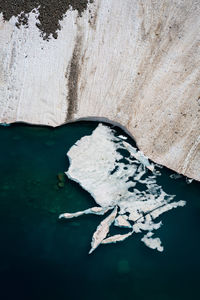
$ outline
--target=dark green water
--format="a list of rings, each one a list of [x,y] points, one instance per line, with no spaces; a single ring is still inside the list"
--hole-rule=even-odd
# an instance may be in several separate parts
[[[56,129],[18,124],[7,127],[0,127],[0,236],[1,241],[0,252],[0,299],[82,299],[86,300],[95,299],[150,299],[159,300],[200,299],[199,283],[200,279],[200,185],[197,181],[187,185],[184,178],[174,180],[168,176],[173,173],[166,169],[162,169],[162,175],[158,180],[166,192],[177,196],[176,200],[182,199],[187,201],[187,205],[182,208],[177,208],[162,215],[163,226],[156,233],[161,239],[165,249],[163,254],[148,248],[140,241],[141,235],[134,235],[122,243],[100,246],[92,255],[88,256],[92,234],[103,217],[97,216],[86,216],[65,222],[58,221],[57,216],[63,212],[72,212],[88,208],[95,204],[91,196],[80,188],[78,184],[66,178],[64,187],[59,189],[57,174],[66,171],[68,167],[66,153],[76,140],[91,133],[98,123],[83,123],[69,124]]]

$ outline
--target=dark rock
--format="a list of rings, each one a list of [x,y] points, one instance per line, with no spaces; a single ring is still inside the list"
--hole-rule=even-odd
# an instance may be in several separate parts
[[[65,178],[66,178],[64,173],[58,173],[57,177],[59,181],[59,182],[64,183],[65,182]]]
[[[41,30],[43,38],[48,40],[51,35],[56,39],[58,35],[57,31],[61,29],[59,22],[63,17],[67,11],[67,10],[72,9],[78,11],[78,15],[81,16],[82,12],[87,9],[88,0],[64,0],[66,1],[60,0],[28,0],[24,1],[12,0],[0,0],[0,13],[3,13],[3,18],[8,21],[13,16],[18,16],[18,19],[16,23],[17,27],[23,26],[28,27],[28,14],[37,7],[39,11],[38,23],[37,27]]]

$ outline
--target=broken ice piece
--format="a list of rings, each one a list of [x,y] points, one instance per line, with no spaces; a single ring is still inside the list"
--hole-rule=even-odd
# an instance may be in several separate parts
[[[182,175],[177,173],[174,173],[170,175],[170,178],[174,179],[178,179],[182,177]]]
[[[152,232],[149,232],[141,239],[142,243],[143,241],[145,245],[152,249],[156,249],[161,252],[164,250],[163,246],[161,244],[161,240],[158,238],[152,238],[153,234]]]
[[[186,178],[186,183],[188,184],[192,183],[193,179],[191,178]]]
[[[122,135],[119,135],[118,137],[123,140],[126,140],[128,138]]]
[[[133,231],[130,232],[126,234],[117,234],[113,236],[111,236],[105,239],[100,243],[104,244],[115,243],[121,241],[123,241],[127,238],[133,234]]]
[[[64,213],[59,215],[59,219],[64,218],[68,219],[81,216],[82,215],[86,214],[90,214],[103,215],[108,211],[114,207],[92,207],[92,208],[84,210],[85,211],[81,211],[74,213]]]
[[[89,252],[90,255],[99,245],[100,245],[103,240],[107,235],[109,231],[109,229],[111,225],[114,221],[117,214],[117,206],[116,206],[109,216],[104,219],[97,228],[97,229],[93,235],[91,244],[91,248]]]

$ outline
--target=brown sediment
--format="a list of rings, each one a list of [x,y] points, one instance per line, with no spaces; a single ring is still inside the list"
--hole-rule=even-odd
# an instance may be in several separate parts
[[[77,10],[80,17],[82,13],[87,7],[88,0],[32,0],[0,0],[0,13],[3,13],[3,17],[7,22],[13,16],[18,16],[18,21],[16,22],[16,26],[19,27],[22,25],[28,26],[28,18],[27,14],[36,8],[38,8],[39,14],[38,19],[39,21],[37,25],[41,31],[44,39],[48,39],[51,35],[56,39],[58,35],[57,31],[60,30],[60,26],[59,22],[67,11],[69,9]]]
[[[74,115],[77,110],[78,92],[78,82],[80,71],[80,56],[82,41],[82,37],[80,31],[78,31],[78,32],[73,52],[71,60],[67,69],[65,77],[67,78],[67,85],[68,91],[67,102],[68,108],[66,116],[66,122],[72,120]]]

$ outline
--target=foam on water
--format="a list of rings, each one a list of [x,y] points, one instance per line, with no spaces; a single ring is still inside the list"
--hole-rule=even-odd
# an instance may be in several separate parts
[[[93,131],[92,135],[83,137],[73,145],[67,154],[70,161],[70,165],[69,169],[66,173],[68,177],[77,182],[92,195],[95,201],[104,210],[92,209],[81,213],[69,214],[63,214],[59,217],[70,218],[86,213],[93,213],[97,210],[98,214],[102,214],[112,208],[113,210],[110,215],[101,222],[93,236],[90,253],[100,245],[113,242],[122,241],[134,233],[144,232],[145,234],[142,241],[149,247],[163,252],[163,247],[159,238],[153,238],[153,232],[162,226],[162,221],[156,223],[155,220],[163,213],[173,208],[185,205],[185,201],[173,201],[175,196],[166,194],[156,181],[161,172],[156,170],[156,165],[152,164],[144,154],[126,142],[121,137],[116,136],[116,132],[105,125],[99,124],[97,128]],[[130,232],[125,234],[118,234],[113,236],[109,236],[109,229],[113,222],[115,226],[130,228]],[[121,151],[126,151],[126,158],[121,153]]]

